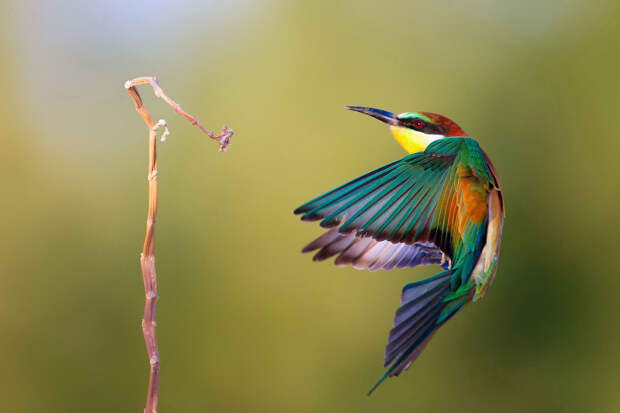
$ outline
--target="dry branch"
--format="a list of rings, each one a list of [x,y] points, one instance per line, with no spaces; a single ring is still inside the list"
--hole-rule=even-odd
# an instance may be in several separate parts
[[[155,225],[158,201],[158,170],[156,145],[158,129],[164,128],[161,138],[163,142],[169,134],[169,130],[165,121],[161,120],[155,123],[144,105],[137,89],[138,85],[150,85],[154,92],[155,96],[162,99],[171,106],[173,110],[195,125],[211,138],[217,141],[220,145],[220,152],[227,150],[234,131],[223,125],[221,132],[217,135],[203,126],[197,119],[186,112],[163,92],[155,77],[141,77],[125,82],[125,87],[133,100],[136,110],[142,117],[149,131],[148,192],[148,207],[145,238],[142,252],[140,256],[140,261],[145,293],[145,300],[144,315],[142,321],[142,328],[150,365],[150,372],[147,397],[144,413],[156,413],[158,408],[159,386],[159,374],[160,360],[156,335],[156,305],[158,294],[154,252],[155,246]]]

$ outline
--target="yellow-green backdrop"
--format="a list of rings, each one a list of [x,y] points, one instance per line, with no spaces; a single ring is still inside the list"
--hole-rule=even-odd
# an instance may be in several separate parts
[[[146,132],[122,84],[138,75],[158,75],[166,92],[213,129],[225,123],[237,130],[229,153],[219,154],[216,146],[144,89],[143,96],[154,117],[168,120],[172,135],[160,148],[160,211],[157,232],[157,259],[160,288],[158,323],[161,357],[161,412],[385,412],[389,411],[544,412],[620,411],[620,334],[618,314],[620,224],[619,207],[620,10],[616,1],[345,1],[114,2],[4,1],[0,9],[0,404],[5,412],[139,412],[143,407],[148,366],[139,324],[144,299],[137,256],[143,239],[146,204]],[[397,379],[388,380],[370,399],[364,394],[382,372],[383,349],[402,285],[433,273],[431,268],[372,273],[314,263],[298,250],[320,232],[317,226],[299,222],[291,211],[302,202],[352,178],[404,155],[381,123],[344,110],[343,105],[369,105],[398,112],[421,110],[439,112],[456,120],[487,149],[501,176],[508,211],[499,273],[486,298],[446,325],[411,369]]]

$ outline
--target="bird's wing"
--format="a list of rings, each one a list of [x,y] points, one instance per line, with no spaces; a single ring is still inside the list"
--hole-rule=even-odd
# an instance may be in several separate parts
[[[370,236],[358,235],[352,232],[347,234],[340,233],[337,227],[327,231],[304,248],[302,253],[318,250],[312,258],[316,261],[322,261],[338,254],[334,263],[338,266],[352,265],[355,269],[367,269],[371,271],[382,269],[389,270],[393,268],[401,268],[435,264],[440,265],[445,269],[450,268],[450,259],[431,242],[409,244],[403,243],[395,243],[387,240],[379,241]]]
[[[455,164],[455,159],[460,158],[463,146],[475,141],[469,138],[448,138],[436,141],[428,147],[426,151],[409,155],[402,159],[362,176],[307,203],[295,210],[295,214],[303,214],[302,220],[309,221],[321,220],[322,227],[337,227],[337,231],[330,231],[308,246],[307,250],[322,248],[317,255],[318,259],[337,254],[343,264],[365,262],[366,249],[362,255],[356,250],[369,246],[382,252],[387,259],[377,260],[368,264],[368,268],[383,268],[394,263],[407,262],[398,257],[405,249],[407,253],[420,256],[421,247],[428,248],[422,255],[431,256],[438,250],[444,255],[451,259],[458,236],[458,218],[459,192],[457,187],[461,173]],[[409,261],[415,265],[425,263],[424,259]],[[441,263],[439,256],[433,263]]]

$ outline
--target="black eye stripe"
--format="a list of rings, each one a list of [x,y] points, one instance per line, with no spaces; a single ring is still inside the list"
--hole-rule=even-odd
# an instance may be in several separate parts
[[[403,125],[416,130],[420,130],[428,126],[428,124],[422,120],[420,119],[408,119],[402,122]]]
[[[432,123],[428,123],[420,119],[411,119],[404,122],[403,121],[403,125],[412,129],[423,132],[423,133],[432,134],[445,135],[446,131],[444,127],[440,125],[436,125]]]
[[[405,118],[403,119],[399,119],[400,125],[423,133],[430,134],[447,136],[448,132],[447,128],[442,125],[429,122],[419,118]]]

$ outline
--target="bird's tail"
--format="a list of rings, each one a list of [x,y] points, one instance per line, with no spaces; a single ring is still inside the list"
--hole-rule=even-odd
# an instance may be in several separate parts
[[[467,303],[469,297],[464,293],[452,293],[450,289],[452,276],[457,276],[458,269],[453,268],[421,281],[408,284],[403,288],[400,308],[396,311],[394,326],[390,332],[386,350],[384,367],[390,366],[368,393],[369,396],[387,377],[396,376],[409,367],[413,361],[417,358],[433,336],[437,329],[447,321]]]

